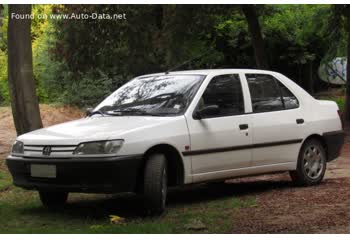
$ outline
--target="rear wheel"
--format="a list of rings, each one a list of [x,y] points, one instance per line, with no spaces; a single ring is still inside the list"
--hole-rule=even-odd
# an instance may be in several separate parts
[[[144,188],[145,208],[146,214],[151,215],[158,215],[162,213],[165,209],[167,193],[167,180],[168,182],[167,175],[167,162],[165,156],[162,154],[153,154],[147,159],[144,171]]]
[[[290,174],[291,177],[294,182],[299,185],[306,186],[318,184],[322,181],[326,170],[326,157],[325,150],[322,144],[319,140],[315,139],[310,139],[305,142],[302,147],[300,151],[298,159],[297,168],[295,171],[291,171]]]
[[[68,197],[68,193],[67,192],[63,192],[39,191],[40,200],[44,206],[51,209],[55,209],[63,207],[66,202]]]

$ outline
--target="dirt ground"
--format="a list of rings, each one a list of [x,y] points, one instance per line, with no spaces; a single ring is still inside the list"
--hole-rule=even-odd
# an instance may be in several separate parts
[[[233,217],[237,220],[232,228],[232,233],[350,233],[350,137],[347,137],[341,156],[335,161],[329,163],[325,179],[321,185],[305,188],[293,186],[287,173],[237,179],[229,181],[224,185],[234,190],[239,198],[256,197],[256,206],[250,208],[238,209]],[[5,170],[6,168],[3,160],[7,155],[16,136],[12,120],[12,115],[10,109],[4,107],[0,109],[0,170]],[[84,114],[77,109],[69,107],[54,107],[46,105],[41,105],[41,112],[44,125],[46,126],[79,118]],[[350,124],[347,124],[346,131],[350,136]]]
[[[317,186],[307,187],[295,187],[291,182],[288,173],[279,174],[237,179],[228,182],[235,185],[242,190],[244,196],[256,195],[257,200],[256,208],[249,208],[244,211],[237,211],[235,217],[243,220],[237,221],[231,233],[350,233],[350,123],[347,123],[345,129],[347,136],[340,157],[328,164],[325,178],[321,184]]]

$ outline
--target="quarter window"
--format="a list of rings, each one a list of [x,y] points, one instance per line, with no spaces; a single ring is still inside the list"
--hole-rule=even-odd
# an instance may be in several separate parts
[[[207,116],[202,116],[207,118],[210,117],[219,117],[235,115],[244,113],[244,103],[242,89],[240,79],[238,74],[231,74],[227,75],[222,75],[216,76],[212,79],[208,85],[197,106],[197,110],[201,110],[210,105],[214,105],[218,106],[219,110],[218,114]]]
[[[280,86],[284,103],[286,109],[292,109],[297,108],[299,107],[299,103],[298,100],[289,89],[280,82],[278,81],[279,86]]]

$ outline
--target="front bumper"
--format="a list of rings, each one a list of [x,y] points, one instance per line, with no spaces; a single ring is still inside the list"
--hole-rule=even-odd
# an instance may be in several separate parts
[[[80,158],[60,159],[38,158],[30,158],[10,156],[5,160],[12,176],[14,185],[27,189],[56,191],[77,192],[100,193],[132,192],[135,191],[138,178],[141,172],[142,162],[142,155],[132,155],[128,156],[120,156],[104,158]],[[56,178],[40,178],[31,176],[30,169],[30,164],[35,164],[56,165]]]

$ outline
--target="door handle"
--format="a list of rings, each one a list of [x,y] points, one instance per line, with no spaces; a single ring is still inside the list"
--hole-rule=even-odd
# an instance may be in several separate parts
[[[240,130],[244,130],[249,128],[248,124],[240,124],[239,126]]]
[[[296,123],[299,124],[303,124],[304,123],[304,119],[296,119]]]

